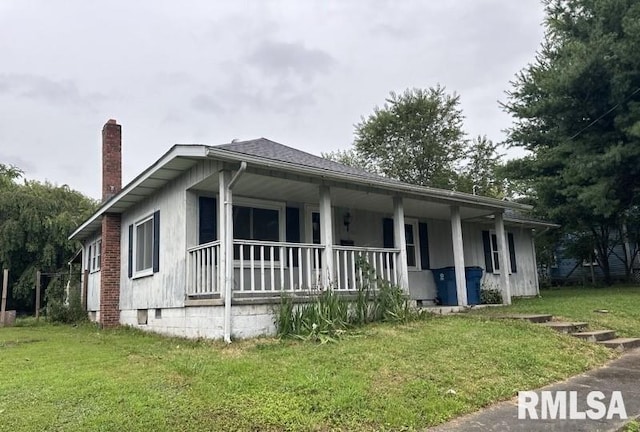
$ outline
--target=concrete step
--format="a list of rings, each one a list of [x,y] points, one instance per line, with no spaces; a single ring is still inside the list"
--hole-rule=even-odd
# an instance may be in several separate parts
[[[640,338],[616,338],[603,341],[597,342],[602,345],[612,349],[616,349],[622,351],[635,348],[640,347]]]
[[[589,324],[585,322],[572,322],[552,321],[548,321],[540,324],[542,325],[551,328],[561,333],[567,334],[579,332],[583,331]]]
[[[544,323],[549,321],[552,319],[552,315],[544,314],[509,314],[507,315],[502,315],[497,318],[506,319],[512,319],[523,320],[528,321],[534,323]]]
[[[596,330],[594,331],[587,331],[581,332],[571,333],[572,336],[591,342],[596,342],[614,339],[615,337],[615,331],[611,330]]]

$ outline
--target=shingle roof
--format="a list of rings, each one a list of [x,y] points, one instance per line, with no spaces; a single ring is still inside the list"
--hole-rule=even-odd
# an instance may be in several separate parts
[[[228,144],[224,144],[211,147],[213,149],[227,151],[237,154],[243,154],[249,156],[302,167],[324,170],[327,174],[346,175],[366,180],[372,180],[386,184],[393,188],[405,186],[417,188],[425,192],[441,194],[445,193],[447,198],[461,199],[470,198],[475,200],[494,201],[490,204],[501,203],[495,199],[424,186],[417,186],[394,179],[385,177],[360,168],[350,166],[321,157],[263,138],[233,142]],[[512,215],[512,219],[524,222],[545,223],[527,217],[520,213]],[[520,204],[503,201],[501,207],[508,207]]]
[[[505,219],[517,222],[532,223],[541,225],[545,225],[555,227],[561,226],[554,223],[535,218],[528,215],[523,214],[522,212],[516,211],[512,209],[505,209],[504,214]]]
[[[349,166],[290,147],[284,145],[265,138],[236,142],[215,146],[215,148],[222,149],[244,154],[270,159],[276,161],[285,162],[343,174],[346,174],[392,182],[398,181],[375,174],[369,172],[363,169]]]

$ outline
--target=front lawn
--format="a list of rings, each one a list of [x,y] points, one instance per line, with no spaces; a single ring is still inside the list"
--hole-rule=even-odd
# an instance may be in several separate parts
[[[70,430],[138,431],[147,430],[346,430],[417,429],[436,424],[515,395],[518,390],[537,388],[602,364],[616,354],[599,346],[556,334],[548,329],[526,323],[493,320],[469,315],[432,318],[407,325],[373,325],[351,333],[337,343],[324,344],[263,339],[235,342],[229,346],[214,342],[164,338],[127,329],[101,331],[90,325],[75,327],[46,325],[0,329],[0,428],[13,431]]]
[[[558,288],[550,290],[542,290],[540,298],[522,299],[515,299],[510,307],[487,308],[472,312],[485,316],[501,315],[507,313],[541,313],[552,314],[556,318],[563,318],[568,320],[589,322],[590,329],[615,329],[618,335],[626,337],[640,337],[640,286],[615,286],[604,288]]]

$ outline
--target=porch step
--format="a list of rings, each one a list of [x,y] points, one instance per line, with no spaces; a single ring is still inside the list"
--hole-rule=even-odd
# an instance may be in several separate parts
[[[615,331],[611,330],[596,330],[594,331],[590,331],[570,333],[575,337],[585,340],[589,342],[597,342],[610,340],[615,338]]]
[[[504,319],[512,319],[523,320],[528,321],[534,323],[547,323],[552,319],[552,315],[544,314],[507,314],[509,315],[504,315],[497,317]]]
[[[598,343],[604,346],[612,349],[616,349],[622,351],[635,348],[640,347],[640,338],[616,338],[603,341],[599,341]]]
[[[552,316],[545,314],[507,314],[497,318],[526,320],[555,330],[561,333],[568,334],[586,341],[599,344],[605,347],[622,351],[630,349],[640,348],[640,338],[616,338],[615,331],[606,329],[602,330],[585,331],[589,324],[585,322],[575,322],[551,321]]]
[[[556,331],[562,333],[567,334],[579,332],[583,331],[584,329],[588,327],[588,323],[584,322],[572,322],[554,321],[542,322],[541,325],[551,328]]]

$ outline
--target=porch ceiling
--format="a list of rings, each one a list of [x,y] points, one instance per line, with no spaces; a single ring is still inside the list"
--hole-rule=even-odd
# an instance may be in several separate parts
[[[240,177],[233,190],[234,196],[238,196],[268,200],[304,203],[317,205],[319,201],[319,185],[304,179],[296,180],[270,176],[252,172],[247,172]],[[355,188],[332,186],[331,191],[332,206],[338,207],[363,210],[387,214],[393,214],[393,200],[391,195],[384,194],[368,191],[364,188]],[[450,206],[444,203],[429,201],[425,199],[405,198],[404,203],[405,215],[409,217],[450,220]],[[191,189],[213,193],[218,193],[218,175],[213,175],[197,184]],[[460,207],[462,219],[475,218],[493,214],[488,210],[469,207]]]
[[[267,200],[297,202],[310,203],[317,203],[319,199],[319,189],[317,184],[301,181],[287,180],[279,178],[260,175],[253,173],[247,172],[241,176],[236,184],[233,188],[233,195]],[[197,184],[192,189],[200,191],[206,191],[212,193],[218,193],[219,184],[218,174],[211,176]]]

